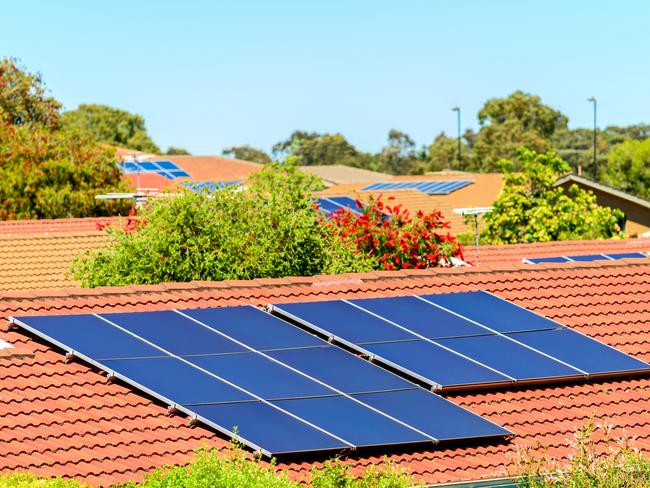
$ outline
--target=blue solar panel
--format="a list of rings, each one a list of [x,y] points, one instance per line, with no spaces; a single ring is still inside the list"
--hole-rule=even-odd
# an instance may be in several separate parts
[[[436,389],[452,388],[462,386],[474,386],[513,383],[513,379],[470,360],[430,342],[422,340],[412,341],[365,344],[359,350],[373,354],[376,361],[384,363],[427,383]]]
[[[268,352],[268,355],[348,394],[414,388],[413,384],[393,374],[389,374],[355,355],[335,346],[328,345],[315,347],[277,350]],[[352,370],[355,374],[349,374]]]
[[[167,172],[176,178],[183,177],[187,177],[191,176],[186,172],[182,170],[172,170],[174,171],[169,171]]]
[[[130,162],[120,163],[120,166],[125,173],[144,172],[154,172],[168,179],[175,179],[179,177],[188,177],[191,175],[180,168],[174,163],[170,161],[147,161],[145,162]]]
[[[391,182],[375,183],[362,188],[362,190],[368,191],[389,190],[416,189],[427,194],[449,194],[468,185],[474,183],[469,180],[451,180],[439,181],[423,180],[425,181],[401,182]]]
[[[560,324],[486,292],[466,292],[412,297],[316,302],[273,306],[273,311],[325,336],[336,340],[377,361],[439,389],[533,381],[585,378],[592,374],[625,374],[629,372],[650,371],[649,365],[569,330]],[[426,301],[433,307],[429,315],[427,309],[413,300]],[[585,366],[585,354],[601,368]],[[456,318],[449,320],[449,313]]]
[[[511,334],[512,338],[527,345],[572,365],[591,375],[606,375],[614,373],[622,373],[634,371],[650,371],[650,365],[645,363],[593,339],[566,328],[558,330],[530,332]]]
[[[349,393],[421,391],[425,396],[432,394],[341,349],[336,349],[313,335],[254,307],[246,306],[229,308],[75,316],[31,317],[16,318],[14,322],[86,360],[130,384],[227,434],[237,431],[242,441],[268,455],[339,448],[432,441],[434,437],[383,411],[352,397]],[[483,420],[479,437],[504,436],[508,431]],[[420,406],[410,405],[411,412]],[[274,423],[267,426],[262,420]]]
[[[335,337],[352,344],[406,340],[411,340],[415,338],[412,334],[349,304],[343,301],[338,301],[293,303],[274,306],[283,315],[298,320],[302,323],[328,336]]]
[[[128,379],[146,391],[175,404],[183,405],[247,401],[255,401],[254,397],[176,358],[168,357],[164,358],[103,360],[99,362],[108,370],[115,373],[124,379]]]
[[[155,162],[158,167],[164,170],[177,170],[181,169],[174,163],[169,161],[159,161]]]
[[[155,163],[151,162],[140,162],[139,165],[142,170],[151,171],[159,171],[160,169]]]
[[[487,422],[481,417],[466,410],[460,410],[452,403],[436,395],[431,395],[421,390],[407,390],[401,391],[353,395],[358,399],[389,414],[405,421],[409,424],[441,441],[471,438],[475,436],[483,437],[508,435],[508,431],[492,423]],[[410,405],[419,405],[416,409],[410,408]],[[445,419],[444,423],[439,421]]]
[[[111,322],[148,341],[156,344],[174,354],[181,356],[203,354],[220,354],[246,351],[246,349],[238,344],[215,333],[207,328],[172,311],[151,311],[153,312],[121,313],[102,314]]]
[[[629,253],[614,253],[585,255],[576,255],[556,257],[530,258],[524,260],[524,262],[531,264],[550,263],[579,262],[587,262],[603,260],[613,260],[635,258],[647,258],[648,256],[641,252],[633,252]]]
[[[196,309],[187,309],[180,312],[222,332],[228,336],[257,350],[269,350],[281,348],[287,348],[310,347],[323,345],[323,341],[311,334],[292,326],[280,319],[251,306],[241,306],[237,307],[231,307]]]
[[[345,397],[344,396],[275,401],[272,403],[310,422],[321,426],[326,430],[360,447],[395,444],[402,444],[426,442],[434,440],[413,429],[395,422],[387,417]]]
[[[335,196],[333,197],[327,197],[327,201],[328,200],[345,208],[346,208],[359,215],[363,213],[363,208],[357,204],[355,200],[349,197],[343,196]]]
[[[327,199],[319,198],[315,201],[318,205],[319,209],[327,215],[334,214],[343,208],[339,205]]]
[[[565,365],[557,361],[525,347],[505,337],[498,335],[487,335],[461,338],[445,339],[438,341],[439,343],[476,360],[507,375],[515,378],[519,381],[523,381],[583,376],[583,372]]]
[[[562,326],[558,323],[484,291],[468,292],[445,294],[425,295],[421,297],[428,301],[476,322],[494,331],[501,333],[530,330],[554,329]]]
[[[353,447],[353,445],[321,431],[309,425],[263,403],[236,403],[213,405],[200,405],[192,407],[192,411],[206,423],[215,427],[231,436],[235,430],[240,438],[245,439],[251,447],[278,455],[293,453],[323,451]]]
[[[473,335],[486,333],[485,329],[451,313],[443,310],[423,300],[413,297],[392,297],[390,298],[378,298],[355,300],[350,300],[350,302],[364,309],[381,316],[414,332],[428,338],[436,338]]]

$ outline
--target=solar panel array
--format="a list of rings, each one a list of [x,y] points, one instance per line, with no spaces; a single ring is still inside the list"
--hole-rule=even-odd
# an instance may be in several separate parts
[[[296,303],[271,306],[273,312],[367,356],[377,362],[393,368],[427,384],[436,390],[453,389],[490,385],[558,381],[643,372],[650,372],[650,365],[548,319],[486,292],[480,291],[448,294]]]
[[[182,177],[189,177],[189,174],[174,163],[170,161],[157,161],[155,162],[127,162],[119,163],[122,170],[125,174],[144,172],[151,172],[159,174],[169,179],[174,179]]]
[[[316,201],[321,211],[325,213],[328,218],[333,214],[347,209],[357,215],[363,215],[363,208],[357,204],[355,200],[349,197],[343,196],[336,196],[332,197],[325,197],[317,198]]]
[[[182,185],[193,190],[198,193],[205,191],[214,191],[222,189],[226,187],[233,186],[238,186],[243,184],[243,182],[238,180],[232,181],[225,181],[203,182],[187,182]]]
[[[524,263],[532,264],[549,263],[581,262],[588,262],[602,260],[614,260],[640,258],[648,258],[647,254],[640,252],[631,252],[629,253],[614,253],[589,255],[567,256],[542,257],[540,258],[528,258],[523,260]]]
[[[451,193],[473,183],[471,180],[456,180],[436,181],[428,180],[426,181],[400,182],[391,182],[375,183],[362,188],[362,190],[391,190],[414,189],[430,195],[443,195]]]
[[[123,381],[229,436],[236,432],[239,439],[252,448],[267,455],[348,449],[369,446],[400,445],[466,439],[502,438],[511,432],[349,352],[272,315],[251,306],[130,313],[118,313],[54,316],[30,316],[11,318],[13,322]]]

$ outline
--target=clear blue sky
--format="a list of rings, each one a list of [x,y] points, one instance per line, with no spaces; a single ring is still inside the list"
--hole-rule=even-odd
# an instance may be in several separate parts
[[[449,106],[457,104],[463,108],[463,127],[477,127],[476,112],[487,98],[506,95],[518,89],[537,94],[570,117],[571,127],[592,125],[592,106],[584,99],[593,94],[599,99],[599,125],[650,122],[650,6],[647,1],[485,0],[341,1],[337,0],[137,1],[44,0],[3,2],[0,35],[0,56],[17,56],[29,70],[41,72],[53,94],[71,109],[82,103],[107,104],[144,115],[150,134],[161,147],[182,146],[197,154],[217,154],[225,147],[247,143],[268,150],[272,144],[287,137],[295,129],[342,133],[363,150],[379,150],[392,127],[408,132],[419,144],[429,143],[439,131],[456,134],[455,117]]]

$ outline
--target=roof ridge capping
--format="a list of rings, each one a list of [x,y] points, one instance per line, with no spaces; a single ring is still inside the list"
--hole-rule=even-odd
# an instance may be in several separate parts
[[[47,289],[0,291],[0,299],[31,300],[38,298],[58,298],[141,294],[218,289],[224,290],[277,288],[295,286],[328,287],[342,286],[402,279],[411,279],[441,276],[452,274],[457,275],[489,275],[497,273],[533,273],[554,270],[563,270],[592,268],[596,269],[633,266],[635,267],[646,266],[650,263],[631,258],[612,261],[572,262],[564,263],[544,263],[533,265],[520,262],[488,264],[484,265],[448,268],[409,269],[326,275],[318,275],[302,277],[296,276],[277,278],[260,278],[249,280],[198,281],[182,282],[165,282],[157,284],[151,284],[119,286],[107,286],[92,288],[73,287],[57,289]]]

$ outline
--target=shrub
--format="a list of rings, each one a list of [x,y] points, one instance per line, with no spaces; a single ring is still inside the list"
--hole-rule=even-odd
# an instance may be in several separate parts
[[[607,487],[612,488],[650,488],[650,460],[631,447],[629,440],[625,438],[613,440],[609,428],[597,425],[590,421],[574,433],[573,454],[569,457],[568,464],[562,460],[551,459],[546,455],[535,457],[529,449],[523,449],[515,463],[513,471],[520,477],[520,485],[529,488],[558,488],[562,487],[581,488]]]
[[[419,211],[414,218],[399,205],[390,206],[384,203],[380,197],[376,199],[371,197],[368,203],[363,206],[363,215],[359,217],[347,209],[341,209],[329,219],[322,218],[323,225],[358,254],[371,261],[374,269],[392,270],[407,268],[419,269],[440,266],[452,266],[451,257],[462,258],[462,248],[453,236],[443,230],[449,227],[439,210],[427,213]],[[361,206],[361,202],[356,203]]]
[[[298,171],[294,165],[269,164],[259,173],[252,176],[245,187],[234,187],[198,194],[188,191],[181,195],[158,199],[140,215],[140,224],[136,231],[112,230],[112,242],[110,246],[77,259],[73,265],[73,275],[86,286],[142,284],[169,281],[212,280],[267,278],[287,276],[309,276],[315,274],[367,270],[367,263],[355,257],[350,249],[339,242],[321,225],[311,200],[311,191],[320,181]]]
[[[364,471],[360,477],[355,477],[350,475],[348,466],[336,459],[325,462],[323,468],[316,468],[312,470],[311,477],[311,485],[315,488],[407,488],[413,485],[413,481],[410,475],[404,470],[400,469],[393,464],[385,460],[383,466],[376,466],[372,465]]]
[[[0,488],[82,488],[86,486],[74,480],[67,480],[60,478],[41,478],[28,473],[14,473],[7,475],[0,475]]]
[[[494,210],[485,216],[484,238],[491,244],[552,241],[566,239],[592,239],[617,237],[622,235],[620,223],[624,217],[621,210],[598,206],[594,194],[572,185],[566,193],[563,188],[554,186],[559,176],[569,171],[569,165],[552,152],[541,154],[522,148],[517,152],[521,172],[514,172],[514,162],[507,160],[500,161],[499,165],[504,174],[504,186],[494,206]]]
[[[122,202],[103,202],[95,199],[96,194],[125,189],[113,151],[101,147],[89,136],[76,132],[62,131],[36,124],[15,126],[0,117],[0,220],[46,218],[79,217],[114,214],[127,211],[129,204]]]

